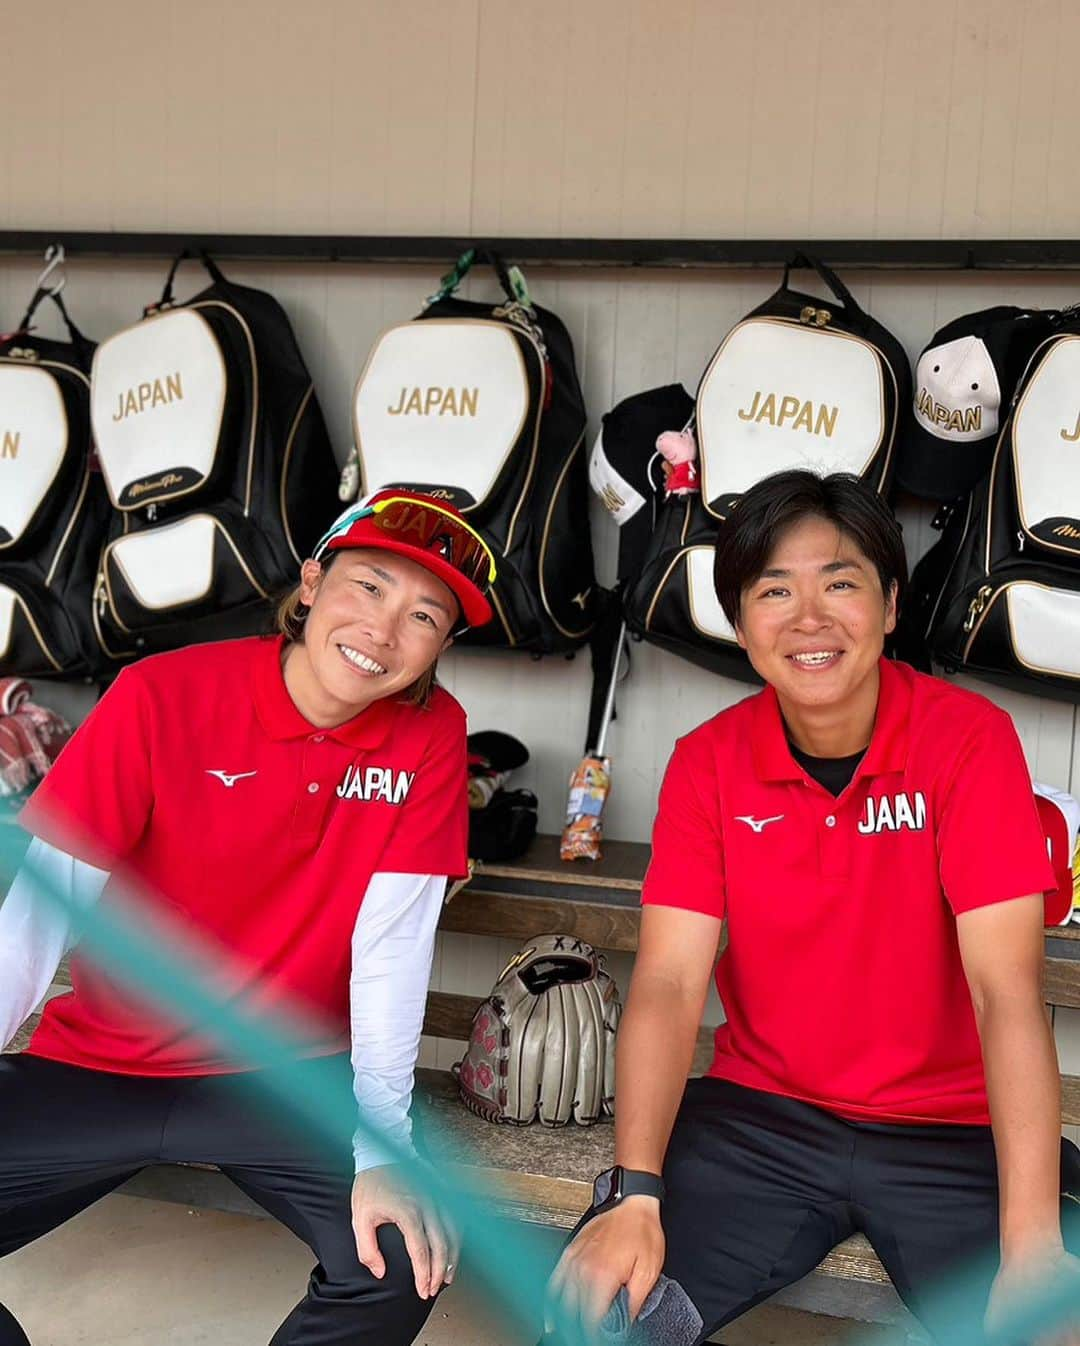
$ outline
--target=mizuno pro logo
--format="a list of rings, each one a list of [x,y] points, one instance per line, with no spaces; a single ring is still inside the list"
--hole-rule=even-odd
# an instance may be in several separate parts
[[[254,776],[258,773],[254,771],[239,773],[235,773],[231,774],[224,771],[218,770],[207,769],[206,773],[218,778],[228,788],[233,788],[238,780]]]
[[[376,766],[360,767],[349,766],[336,792],[340,799],[359,799],[366,802],[381,800],[394,805],[401,805],[405,801],[415,777],[415,772],[399,771],[395,773],[390,769]]]
[[[735,820],[744,822],[751,828],[754,833],[758,834],[762,833],[765,827],[771,823],[781,821],[785,815],[777,815],[767,818],[761,819],[757,819],[750,815],[737,815]]]
[[[891,796],[868,797],[866,804],[866,815],[858,824],[858,832],[862,834],[873,834],[885,831],[895,832],[904,828],[917,831],[925,830],[926,822],[926,804],[923,792],[917,791],[912,794],[902,793]]]

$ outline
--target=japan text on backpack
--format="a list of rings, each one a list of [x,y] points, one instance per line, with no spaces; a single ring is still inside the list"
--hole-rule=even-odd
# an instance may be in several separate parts
[[[765,422],[779,428],[800,429],[812,434],[831,437],[835,429],[839,408],[835,406],[818,405],[816,410],[813,402],[792,396],[772,393],[763,394],[762,390],[755,390],[750,407],[736,410],[738,417],[744,421]]]
[[[150,408],[171,403],[175,400],[182,400],[184,396],[180,372],[174,374],[143,382],[118,394],[118,411],[112,416],[113,421],[119,421],[130,415],[140,413]]]
[[[419,387],[402,387],[397,405],[388,405],[387,412],[391,415],[407,415],[412,414],[428,416],[436,415],[469,416],[475,417],[477,412],[479,389],[462,387],[456,390],[452,387],[429,386],[423,389]]]
[[[1060,437],[1064,440],[1074,442],[1080,438],[1080,415],[1078,415],[1076,424],[1071,431],[1063,427],[1060,432]]]

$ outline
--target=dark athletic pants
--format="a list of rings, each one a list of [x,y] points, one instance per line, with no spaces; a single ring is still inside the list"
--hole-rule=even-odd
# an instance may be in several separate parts
[[[993,1275],[998,1236],[998,1192],[995,1154],[988,1126],[910,1126],[847,1122],[811,1105],[711,1078],[689,1081],[668,1150],[664,1173],[667,1190],[662,1216],[667,1242],[666,1274],[681,1283],[706,1323],[701,1340],[752,1306],[810,1272],[834,1246],[858,1230],[866,1234],[905,1303],[932,1333],[948,1324],[932,1301],[936,1284],[979,1252],[986,1254],[986,1272],[977,1278],[976,1295],[980,1322]],[[1070,1142],[1062,1141],[1062,1190],[1080,1194],[1080,1153]],[[1069,1229],[1068,1244],[1076,1252],[1076,1239]]]
[[[146,1165],[158,1162],[197,1161],[216,1164],[249,1196],[307,1243],[317,1258],[305,1295],[273,1336],[271,1346],[408,1346],[419,1332],[435,1301],[419,1299],[404,1244],[396,1226],[382,1226],[378,1237],[388,1268],[380,1281],[358,1263],[351,1225],[351,1154],[337,1172],[263,1117],[261,1108],[228,1077],[146,1078],[92,1071],[22,1054],[0,1056],[0,1256],[15,1250],[66,1221]],[[0,1346],[26,1346],[27,1339],[10,1314],[0,1307]]]

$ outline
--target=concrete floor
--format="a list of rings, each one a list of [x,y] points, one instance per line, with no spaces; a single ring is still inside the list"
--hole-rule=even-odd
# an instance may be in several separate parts
[[[193,1212],[180,1205],[114,1194],[53,1233],[0,1263],[0,1299],[15,1313],[35,1346],[263,1346],[304,1288],[311,1264],[310,1252],[292,1234],[271,1220],[213,1212]],[[763,1306],[723,1332],[724,1346],[823,1346],[857,1339],[864,1346],[885,1333],[792,1310]],[[475,1296],[465,1279],[442,1296],[417,1346],[533,1346],[513,1340],[478,1312]]]

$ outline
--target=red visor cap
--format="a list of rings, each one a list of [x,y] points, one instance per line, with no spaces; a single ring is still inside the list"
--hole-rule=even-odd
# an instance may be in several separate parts
[[[482,590],[437,552],[390,535],[379,527],[373,516],[369,515],[358,519],[344,532],[332,538],[324,550],[331,551],[349,548],[369,548],[390,551],[409,558],[444,582],[453,592],[459,603],[464,621],[468,627],[480,627],[490,621],[494,614],[490,603]],[[374,504],[383,499],[408,499],[429,507],[435,504],[471,532],[471,527],[454,507],[442,502],[434,502],[428,496],[404,490],[389,489],[372,494],[366,503]]]

